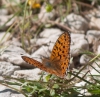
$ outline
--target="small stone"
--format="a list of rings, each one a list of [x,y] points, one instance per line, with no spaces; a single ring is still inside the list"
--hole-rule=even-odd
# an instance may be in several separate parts
[[[78,56],[82,51],[83,50],[88,50],[89,49],[89,45],[87,40],[86,39],[84,34],[73,34],[72,32],[71,37],[71,47],[70,52],[72,57]]]
[[[15,91],[10,89],[11,88],[5,87],[7,86],[0,85],[0,97],[26,97],[24,95],[19,93]],[[20,89],[20,88],[19,87],[19,89]]]
[[[74,14],[75,13],[73,13],[69,14],[64,20],[65,25],[66,24],[72,29],[77,31],[78,30],[83,31],[87,31],[88,29],[88,23],[82,16]]]
[[[80,57],[80,64],[84,65],[88,63],[90,60],[91,59],[88,55],[84,54]]]
[[[54,28],[50,28],[52,29],[45,29],[40,33],[40,37],[42,37],[49,38],[52,34],[53,36],[56,35],[57,36],[63,33],[62,32],[60,29]]]
[[[91,30],[92,29],[100,29],[100,18],[98,18],[92,17],[90,23]]]
[[[24,60],[20,57],[23,55],[28,55],[22,48],[12,45],[9,46],[9,47],[5,49],[3,53],[1,54],[0,58],[2,61],[6,61],[16,65],[26,67],[30,67],[30,65],[29,65],[23,61]]]
[[[89,44],[93,45],[91,49],[95,52],[97,52],[98,47],[100,44],[100,31],[94,30],[90,30],[88,31],[86,36],[89,43]]]
[[[94,40],[97,40],[95,39],[100,38],[100,31],[94,30],[91,30],[87,31],[87,32],[86,36],[90,45],[91,44],[92,44]]]
[[[20,70],[20,67],[18,66],[12,66],[14,65],[8,62],[0,62],[0,75],[10,76],[15,72],[13,71]]]
[[[41,75],[38,74],[41,73],[41,70],[37,68],[36,69],[26,70],[19,70],[14,72],[14,76],[13,74],[12,77],[20,78],[24,78],[28,80],[39,80]]]

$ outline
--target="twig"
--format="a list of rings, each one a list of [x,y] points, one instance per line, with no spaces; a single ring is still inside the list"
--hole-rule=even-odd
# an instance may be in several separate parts
[[[67,26],[65,26],[57,22],[51,21],[52,20],[47,20],[47,23],[52,23],[50,24],[55,25],[66,31],[74,32],[76,32],[72,30]]]
[[[93,6],[85,3],[74,0],[76,3],[81,5],[84,6],[91,8],[95,8]]]

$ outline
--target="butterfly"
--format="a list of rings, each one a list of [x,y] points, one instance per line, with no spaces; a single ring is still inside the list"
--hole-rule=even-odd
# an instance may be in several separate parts
[[[65,32],[61,34],[57,40],[52,50],[50,58],[45,58],[43,59],[43,63],[40,62],[36,60],[26,56],[22,56],[22,59],[28,63],[35,66],[36,67],[40,68],[40,69],[55,75],[59,77],[64,78],[65,74],[66,74],[66,70],[67,70],[69,66],[70,56],[70,46],[71,40],[69,32]]]

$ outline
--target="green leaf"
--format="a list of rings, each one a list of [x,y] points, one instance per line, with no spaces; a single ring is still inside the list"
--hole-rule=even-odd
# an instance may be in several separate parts
[[[50,74],[45,77],[45,78],[47,82],[48,82],[51,77],[51,74]]]

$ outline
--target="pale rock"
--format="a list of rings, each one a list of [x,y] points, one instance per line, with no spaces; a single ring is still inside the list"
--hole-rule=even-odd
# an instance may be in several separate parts
[[[36,43],[36,44],[40,46],[43,45],[47,45],[48,46],[52,44],[56,44],[55,43],[59,36],[54,36],[56,35],[52,36],[54,35],[51,36],[47,38],[42,38],[37,40]]]
[[[7,86],[0,85],[0,97],[25,97],[25,96],[15,91],[10,89],[11,88],[5,87]]]
[[[96,29],[100,29],[100,18],[98,18],[92,17],[90,22],[90,26],[93,30],[93,28]]]
[[[62,31],[58,29],[52,29],[54,28],[50,29],[46,29],[42,32],[41,32],[40,36],[41,38],[36,41],[36,45],[50,45],[55,43],[58,38],[63,32]]]
[[[100,31],[94,30],[90,30],[88,31],[86,36],[89,43],[90,44],[92,44],[93,45],[91,49],[95,52],[98,52],[98,47],[100,44]]]
[[[89,43],[89,44],[93,44],[93,42],[97,40],[99,37],[100,39],[100,31],[94,30],[91,30],[87,31],[87,32],[86,36]]]
[[[78,56],[82,51],[83,50],[88,50],[89,49],[89,45],[87,40],[86,39],[84,34],[73,34],[72,32],[71,37],[71,47],[70,52],[72,57]]]
[[[41,76],[41,75],[38,74],[41,73],[41,70],[37,68],[29,70],[19,70],[14,72],[14,76],[13,74],[12,77],[19,78],[24,78],[28,80],[39,80]]]
[[[87,56],[89,55],[83,54],[80,58],[80,64],[84,65],[88,63],[90,61],[91,57]]]
[[[0,62],[0,75],[10,76],[15,72],[13,71],[20,70],[20,67],[19,66],[15,66],[12,64],[8,62],[2,62],[4,61]]]
[[[82,16],[74,14],[75,13],[73,13],[69,14],[64,20],[64,24],[65,23],[72,29],[77,31],[78,30],[83,31],[87,31],[88,29],[88,23]]]
[[[12,40],[7,41],[2,45],[6,46],[13,45],[14,46],[21,47],[22,45],[23,44],[19,42],[17,38],[12,38]]]
[[[84,14],[87,19],[90,20],[95,16],[96,17],[100,17],[100,11],[97,9],[93,9],[88,11],[87,10],[86,14]]]
[[[5,78],[2,76],[0,76],[0,80],[4,81]],[[1,71],[0,73],[1,75]]]
[[[54,28],[50,28],[52,29],[47,29],[43,30],[40,34],[40,37],[43,37],[48,38],[53,35],[57,36],[63,33],[62,32],[60,29]]]
[[[21,57],[23,55],[28,55],[22,48],[12,45],[9,46],[9,47],[5,49],[3,53],[1,54],[0,59],[0,60],[7,61],[16,65],[25,67],[29,67],[31,66],[26,64],[28,63],[25,63]]]

